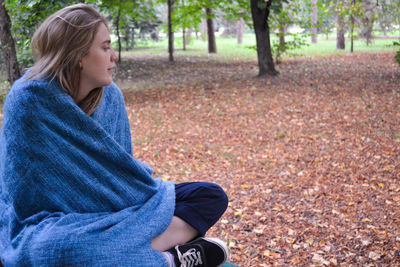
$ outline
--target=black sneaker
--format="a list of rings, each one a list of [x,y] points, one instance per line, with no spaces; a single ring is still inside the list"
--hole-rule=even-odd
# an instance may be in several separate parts
[[[216,267],[221,265],[226,262],[229,256],[229,250],[224,242],[216,238],[202,238],[202,237],[190,242],[183,245],[179,245],[172,249],[168,250],[175,258],[175,263],[177,267]]]

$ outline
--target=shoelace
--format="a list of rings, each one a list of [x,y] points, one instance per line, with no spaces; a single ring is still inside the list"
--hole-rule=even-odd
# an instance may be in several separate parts
[[[176,249],[179,261],[181,262],[181,267],[188,267],[199,266],[202,264],[203,264],[201,257],[200,251],[196,251],[196,249],[192,248],[187,251],[183,254],[179,251],[178,247],[177,245]]]

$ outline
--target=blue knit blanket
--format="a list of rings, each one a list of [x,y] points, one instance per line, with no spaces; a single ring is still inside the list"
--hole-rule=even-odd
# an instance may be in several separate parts
[[[172,220],[175,200],[174,184],[153,178],[151,168],[132,157],[131,137],[128,119],[122,95],[118,87],[113,84],[104,88],[104,94],[101,104],[92,116],[87,116],[61,88],[56,81],[24,81],[20,79],[13,86],[4,104],[4,116],[0,138],[0,249],[1,261],[6,266],[168,266],[162,254],[150,248],[152,239],[164,231]]]

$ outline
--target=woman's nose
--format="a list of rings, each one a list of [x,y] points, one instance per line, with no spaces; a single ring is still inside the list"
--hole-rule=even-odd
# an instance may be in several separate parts
[[[114,49],[112,47],[111,61],[116,61],[118,57],[117,58],[117,54],[116,54]]]

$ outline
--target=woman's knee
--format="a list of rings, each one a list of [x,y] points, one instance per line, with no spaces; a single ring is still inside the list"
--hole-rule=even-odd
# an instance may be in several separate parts
[[[226,193],[223,189],[222,187],[215,183],[207,182],[201,182],[205,185],[203,185],[208,191],[208,193],[209,197],[213,199],[216,205],[224,209],[222,210],[225,211],[228,205],[228,197]]]
[[[228,198],[225,192],[222,187],[217,184],[209,182],[192,182],[190,183],[184,183],[176,185],[176,198],[177,203],[184,202],[185,207],[189,203],[192,203],[189,205],[197,208],[201,210],[205,209],[209,212],[215,211],[217,215],[222,216],[226,209],[228,205]]]

